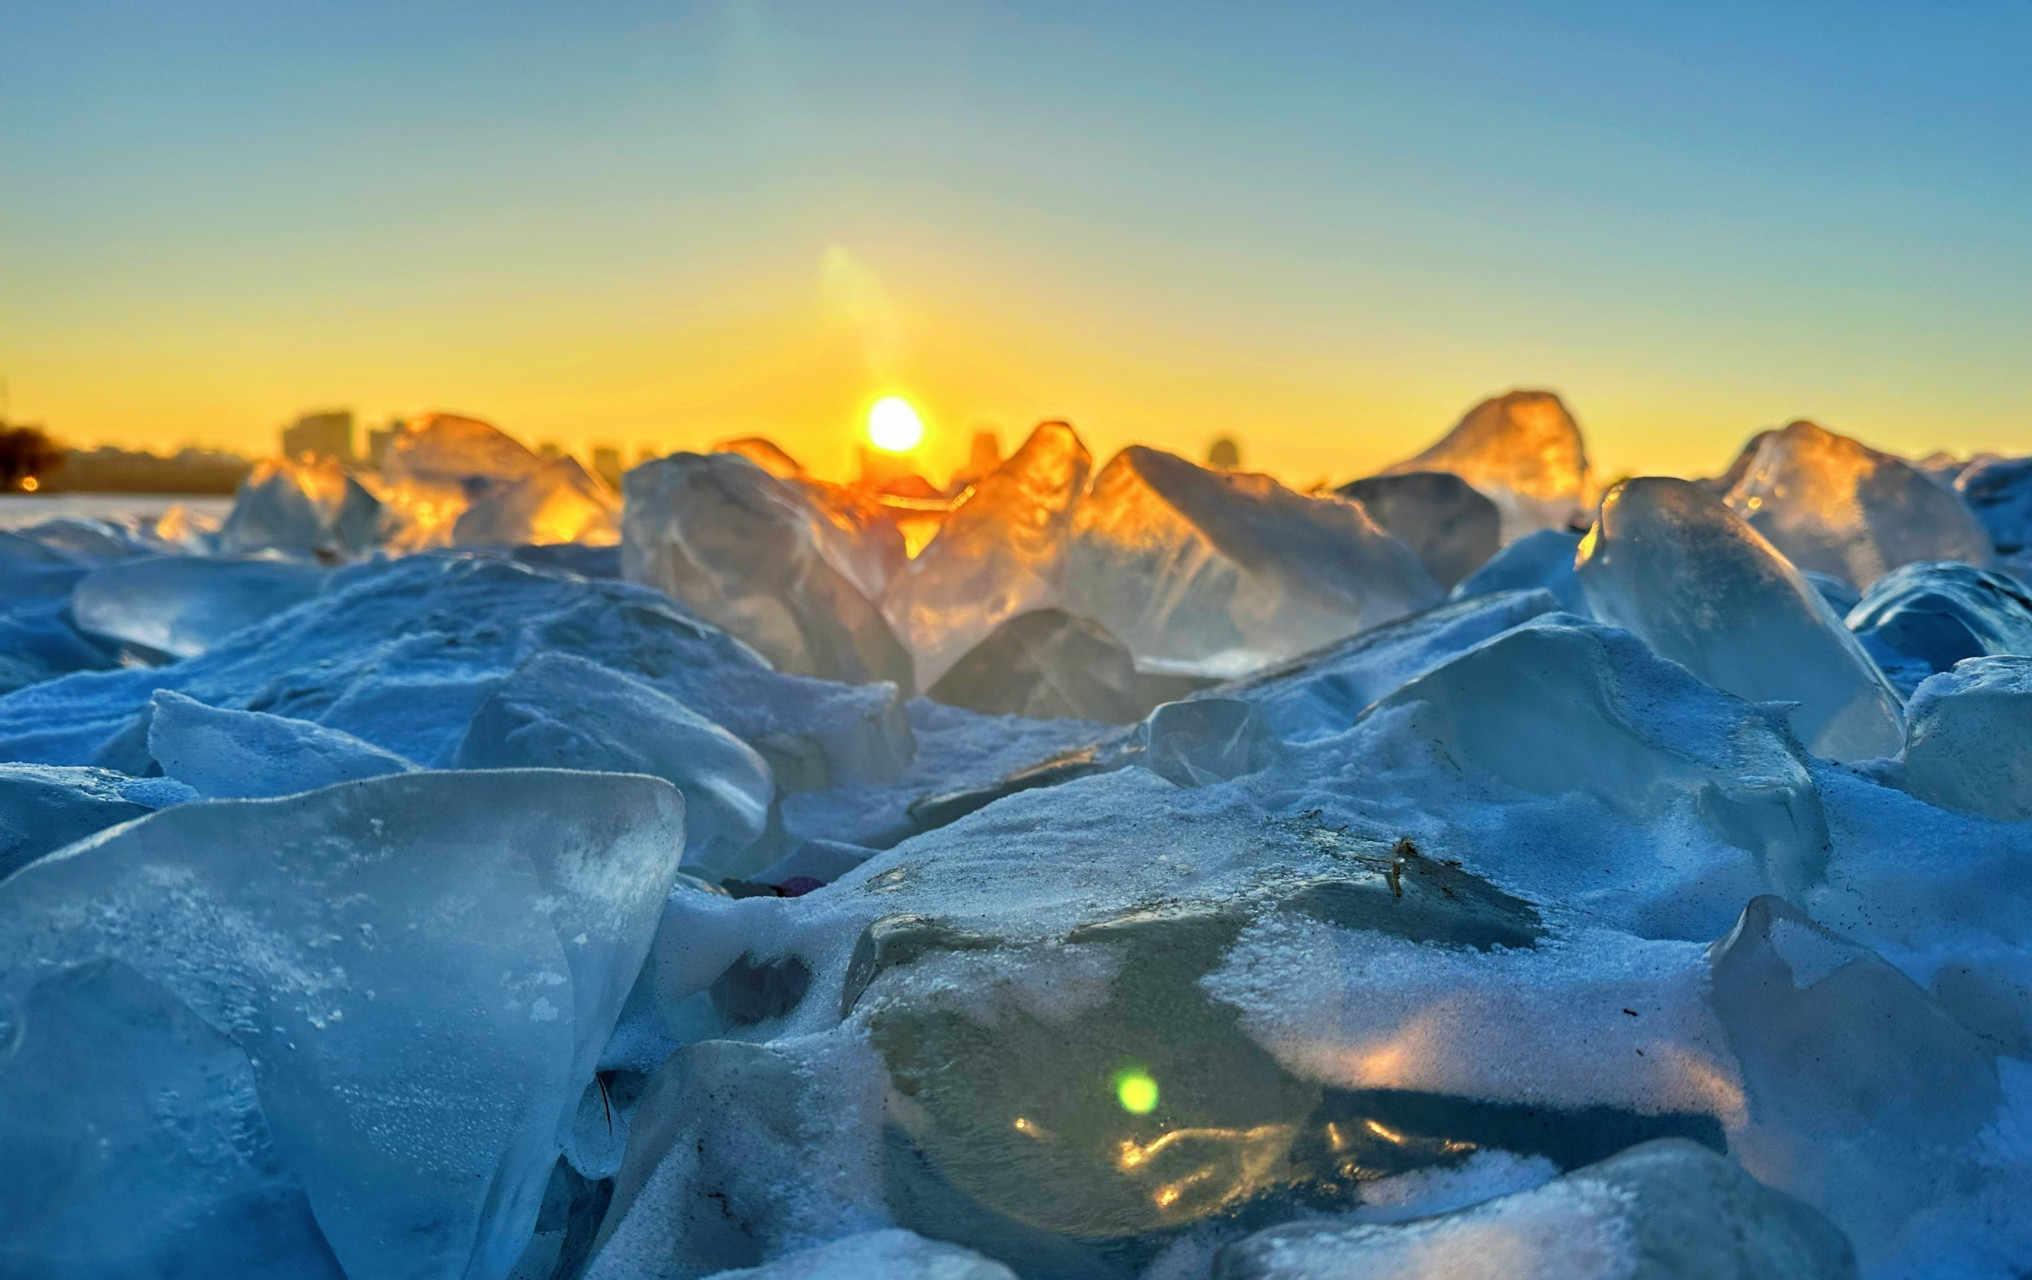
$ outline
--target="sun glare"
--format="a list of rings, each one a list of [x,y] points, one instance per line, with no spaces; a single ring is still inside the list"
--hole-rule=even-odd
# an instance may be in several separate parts
[[[881,399],[870,408],[868,419],[868,435],[874,445],[888,452],[901,453],[917,447],[923,436],[923,425],[915,409],[901,397],[892,396]]]

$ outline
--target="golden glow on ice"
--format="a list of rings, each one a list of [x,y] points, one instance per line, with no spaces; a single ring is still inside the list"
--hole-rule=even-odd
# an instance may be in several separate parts
[[[915,448],[922,441],[924,433],[922,421],[914,408],[902,397],[890,396],[877,401],[869,411],[867,428],[870,441],[878,448],[891,453],[903,453]]]

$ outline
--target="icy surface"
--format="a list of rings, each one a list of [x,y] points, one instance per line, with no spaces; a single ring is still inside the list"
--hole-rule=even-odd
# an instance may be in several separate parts
[[[853,780],[890,781],[902,774],[912,751],[909,729],[894,691],[882,686],[855,688],[775,674],[737,641],[695,620],[658,593],[624,583],[589,580],[489,556],[421,555],[340,570],[316,600],[243,631],[199,657],[159,669],[73,675],[0,698],[0,758],[55,764],[110,763],[136,773],[146,769],[143,714],[155,688],[172,688],[211,705],[265,711],[340,729],[425,766],[449,764],[472,714],[493,685],[539,648],[562,648],[652,684],[742,738],[770,759],[780,785],[806,787]]]
[[[1921,684],[1912,702],[1903,759],[1905,784],[1912,793],[1936,805],[2012,823],[2032,818],[2032,656],[1968,659]]]
[[[1469,1280],[1778,1280],[1848,1280],[1856,1274],[1853,1254],[1841,1233],[1805,1204],[1759,1185],[1728,1159],[1690,1142],[1665,1140],[1637,1147],[1544,1185],[1445,1216],[1396,1226],[1303,1222],[1262,1232],[1220,1252],[1213,1280],[1390,1280],[1408,1276],[1443,1276]]]
[[[93,570],[78,583],[71,597],[71,614],[80,630],[106,640],[130,643],[172,658],[188,658],[204,652],[227,636],[315,596],[324,586],[329,573],[314,566],[273,560],[240,560],[169,557],[125,560]]]
[[[737,737],[652,686],[571,654],[542,650],[526,660],[479,705],[452,760],[458,768],[557,768],[660,776],[679,788],[686,801],[686,867],[717,877],[749,874],[763,864],[741,857],[763,833],[774,797],[774,780],[765,760]]]
[[[913,687],[911,659],[863,588],[879,587],[853,559],[860,546],[845,512],[830,515],[795,482],[778,479],[737,454],[677,454],[642,465],[627,473],[622,559],[624,577],[659,588],[699,615],[753,646],[783,672],[856,682],[889,680],[908,694]]]
[[[1438,471],[1456,474],[1490,498],[1502,512],[1502,540],[1507,544],[1536,530],[1565,528],[1586,518],[1593,499],[1592,481],[1580,429],[1556,394],[1542,391],[1515,391],[1477,404],[1445,437],[1418,455],[1388,469],[1387,474]]]
[[[1478,408],[1435,461],[1357,483],[1368,508],[1132,448],[1094,476],[1071,429],[1047,424],[1005,465],[986,449],[943,490],[887,461],[860,483],[826,483],[760,442],[638,467],[621,517],[630,546],[603,544],[600,485],[477,422],[432,416],[399,437],[385,474],[302,462],[263,469],[227,537],[203,520],[65,517],[1,534],[0,940],[0,1271],[9,1275],[410,1276],[465,1280],[695,1280],[715,1273],[1194,1280],[1245,1275],[1816,1276],[1892,1280],[2014,1280],[2032,1248],[2032,751],[2027,596],[2010,463],[1801,450],[1802,429],[1760,435],[1719,481],[1635,480],[1613,491],[1586,541],[1563,526],[1595,514],[1577,433],[1554,399],[1522,394]],[[1917,484],[1980,509],[2003,556],[1992,569],[1933,554],[1875,578],[1813,558],[1952,534]],[[1794,564],[1720,499],[1745,493],[1822,522]]]
[[[1501,515],[1495,504],[1458,476],[1446,471],[1415,471],[1399,474],[1370,477],[1338,487],[1338,494],[1359,502],[1382,529],[1411,548],[1441,589],[1450,589],[1489,560],[1501,546]]]
[[[257,712],[212,707],[165,688],[154,693],[148,714],[147,749],[165,775],[208,799],[266,798],[300,793],[341,782],[414,770],[413,763],[349,734],[306,721]]]
[[[1863,590],[1890,569],[1918,560],[1960,560],[1979,565],[1987,563],[1992,551],[1989,536],[1952,489],[1943,487],[1907,462],[1803,420],[1763,436],[1724,500],[1798,568],[1825,572]]]
[[[50,979],[101,960],[122,963],[244,1053],[277,1160],[254,1151],[254,1170],[218,1169],[229,1193],[273,1181],[271,1162],[295,1177],[332,1252],[351,1276],[502,1276],[528,1239],[561,1137],[647,949],[682,846],[682,800],[664,781],[642,778],[530,771],[399,775],[350,783],[292,798],[181,805],[41,860],[0,883],[0,993],[16,1008]],[[233,1089],[227,1048],[172,1018],[162,1029],[185,1047],[135,1061],[130,1070],[172,1070],[192,1053],[226,1054],[225,1098],[189,1098],[213,1128],[252,1108],[248,1089]],[[195,1187],[173,1169],[127,1170],[151,1192],[148,1210],[182,1217]],[[169,1161],[189,1159],[140,1125],[108,1136]],[[133,1022],[151,997],[117,991],[113,1022]],[[31,1108],[55,1102],[33,1091],[17,1096]]]
[[[1309,497],[1292,492],[1266,476],[1208,471],[1167,453],[1132,445],[1102,469],[1077,514],[1065,585],[1066,608],[1097,620],[1138,656],[1189,664],[1209,674],[1242,674],[1431,604],[1439,597],[1431,579],[1407,547],[1383,533],[1358,505],[1333,497]]]
[[[1818,592],[1758,534],[1707,492],[1687,481],[1651,476],[1621,483],[1604,499],[1599,521],[1580,549],[1578,574],[1595,616],[1640,635],[1655,651],[1720,688],[1752,701],[1797,703],[1790,720],[1802,741],[1819,756],[1848,761],[1896,755],[1903,738],[1900,698]]]

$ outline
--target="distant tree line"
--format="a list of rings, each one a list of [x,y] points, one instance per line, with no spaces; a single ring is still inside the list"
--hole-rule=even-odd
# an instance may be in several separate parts
[[[65,453],[46,433],[37,427],[0,425],[0,487],[7,489],[20,489],[24,480],[42,475],[61,466],[65,459]]]

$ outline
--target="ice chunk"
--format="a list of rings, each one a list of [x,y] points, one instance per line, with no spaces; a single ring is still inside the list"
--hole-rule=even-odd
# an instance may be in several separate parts
[[[1559,608],[1559,603],[1549,591],[1504,591],[1445,605],[1360,634],[1334,647],[1242,681],[1231,682],[1218,692],[1256,705],[1275,736],[1289,742],[1342,733],[1368,705],[1414,677],[1431,670],[1497,634]]]
[[[344,1280],[298,1183],[281,1160],[257,1099],[255,1074],[244,1052],[164,990],[116,960],[98,960],[50,974],[28,990],[0,1061],[0,1146],[0,1270],[21,1280],[122,1276],[233,1280],[282,1275]]]
[[[1882,1250],[1914,1211],[1931,1201],[1955,1174],[1956,1153],[1990,1123],[2001,1097],[1996,1057],[1913,982],[1873,952],[1826,930],[1777,898],[1759,897],[1747,906],[1735,930],[1712,946],[1712,1001],[1743,1075],[1752,1127],[1733,1150],[1765,1182],[1810,1193],[1851,1237],[1866,1258]]]
[[[120,646],[83,635],[71,620],[69,601],[57,599],[20,602],[0,613],[0,692],[8,692],[76,671],[106,669],[120,664]]]
[[[340,782],[414,770],[414,764],[349,734],[313,723],[264,713],[212,707],[165,688],[153,694],[147,733],[147,749],[166,775],[208,799],[260,798],[296,794]]]
[[[1765,435],[1724,500],[1797,567],[1827,573],[1863,589],[1892,568],[1917,560],[1957,560],[1985,564],[1992,554],[1989,538],[1962,500],[1908,463],[1804,420]]]
[[[901,775],[913,751],[908,722],[894,690],[884,686],[851,687],[771,673],[749,648],[689,616],[660,592],[616,581],[596,581],[491,556],[427,554],[342,568],[317,599],[248,629],[200,656],[167,667],[66,677],[0,698],[0,758],[62,764],[107,763],[136,774],[149,766],[142,715],[155,688],[173,688],[209,704],[269,712],[335,727],[428,767],[448,764],[479,701],[528,654],[543,648],[566,649],[648,682],[733,732],[768,757],[781,787],[811,788],[849,781],[892,781]]]
[[[1140,718],[1135,667],[1131,653],[1098,623],[1051,607],[1020,613],[999,624],[931,686],[927,695],[935,701],[991,715],[1019,715],[1039,719],[1072,718],[1105,723],[1128,723]]]
[[[847,535],[792,482],[779,480],[739,455],[681,453],[640,465],[627,473],[622,558],[624,577],[662,589],[692,610],[754,646],[781,671],[855,682],[890,680],[907,693],[913,688],[910,658],[878,611],[835,560]]]
[[[2032,458],[1990,458],[1978,459],[1956,477],[1955,488],[1985,528],[1997,553],[2015,556],[2032,546]]]
[[[311,598],[323,589],[329,573],[312,565],[273,560],[235,560],[175,556],[156,559],[127,560],[95,569],[76,585],[70,610],[79,628],[91,635],[138,646],[174,658],[187,658],[206,651],[227,636]]]
[[[885,614],[914,655],[919,687],[928,687],[999,626],[1020,613],[1060,604],[1060,591],[1075,506],[1088,481],[1092,458],[1071,427],[1061,421],[1039,425],[1021,447],[979,482],[951,514],[928,545],[892,579],[882,601]]]
[[[716,442],[711,451],[739,454],[779,479],[791,479],[805,476],[804,466],[772,441],[762,437],[743,437]]]
[[[928,1239],[903,1229],[886,1229],[849,1236],[832,1243],[791,1254],[759,1267],[719,1272],[709,1280],[871,1280],[874,1276],[887,1280],[1016,1280],[1015,1274],[1004,1266],[965,1248]]]
[[[1675,661],[1717,687],[1751,701],[1793,701],[1792,724],[1807,747],[1819,756],[1847,761],[1895,755],[1904,739],[1899,697],[1819,593],[1753,529],[1698,485],[1672,478],[1646,477],[1620,483],[1604,500],[1599,521],[1580,549],[1577,573],[1596,617],[1640,635],[1662,657]]]
[[[1854,1252],[1841,1232],[1810,1206],[1757,1183],[1730,1160],[1690,1141],[1666,1139],[1640,1145],[1539,1187],[1446,1215],[1393,1226],[1312,1219],[1273,1228],[1221,1249],[1212,1280],[1397,1280],[1408,1276],[1501,1277],[1508,1280],[1854,1280]]]
[[[1564,530],[1548,529],[1525,535],[1511,543],[1479,569],[1452,589],[1451,599],[1471,599],[1501,591],[1546,590],[1557,598],[1562,609],[1581,616],[1590,616],[1586,598],[1575,575],[1575,559],[1582,535]]]
[[[1501,515],[1493,502],[1457,475],[1443,471],[1419,471],[1369,477],[1341,486],[1336,492],[1360,503],[1382,529],[1411,548],[1442,590],[1450,589],[1488,561],[1501,547]]]
[[[381,519],[381,502],[336,462],[325,458],[262,460],[241,484],[232,509],[220,532],[221,550],[233,554],[268,549],[341,555],[361,551],[377,541]]]
[[[1810,570],[1801,570],[1802,576],[1817,591],[1838,616],[1844,617],[1861,601],[1861,593],[1840,578]]]
[[[1336,497],[1308,497],[1288,490],[1267,476],[1209,471],[1160,451],[1132,445],[1104,467],[1078,510],[1065,583],[1066,609],[1097,619],[1141,658],[1196,664],[1208,674],[1240,675],[1427,606],[1439,597],[1430,577],[1407,547],[1382,532],[1357,505]]]
[[[1755,707],[1706,690],[1679,666],[1657,660],[1641,644],[1620,632],[1548,614],[1502,633],[1380,699],[1370,717],[1401,707],[1413,710],[1405,730],[1436,744],[1455,768],[1485,772],[1513,787],[1544,796],[1586,792],[1628,817],[1640,820],[1688,800],[1719,839],[1750,854],[1762,881],[1795,898],[1822,875],[1827,857],[1828,832],[1813,780],[1790,737]],[[1733,893],[1741,882],[1689,883],[1678,894],[1685,909],[1716,893]]]
[[[576,460],[568,456],[550,460],[521,478],[495,487],[468,507],[457,519],[452,538],[456,545],[493,546],[568,543],[611,545],[618,543],[621,502],[605,483],[588,474]]]
[[[10,603],[62,597],[88,572],[91,562],[83,557],[49,546],[20,532],[0,530],[0,599]]]
[[[20,1003],[40,981],[96,960],[118,960],[173,996],[246,1055],[278,1157],[303,1188],[321,1230],[348,1275],[502,1277],[527,1243],[560,1143],[650,943],[682,848],[682,798],[661,779],[546,771],[395,774],[276,800],[215,801],[170,808],[37,861],[0,883],[0,995]]]
[[[544,466],[544,460],[505,433],[483,421],[444,413],[428,413],[411,421],[389,441],[381,470],[390,482],[456,487],[476,496],[534,474]]]
[[[1910,705],[1902,780],[1913,795],[1942,807],[2010,822],[2032,819],[2032,658],[2011,656],[1967,660],[1921,684]]]
[[[1873,653],[1888,650],[1885,659],[1916,664],[1927,675],[1947,671],[1964,658],[2004,655],[2032,655],[2032,592],[2009,576],[1952,561],[1911,563],[1892,570],[1877,581],[1847,615],[1846,623]]]
[[[1593,502],[1592,481],[1580,430],[1558,396],[1550,392],[1520,390],[1486,400],[1468,412],[1449,434],[1417,456],[1387,469],[1386,474],[1438,471],[1456,474],[1492,500],[1502,512],[1502,538],[1506,544],[1539,529],[1562,529],[1584,520]]]
[[[686,867],[716,878],[750,874],[770,859],[744,861],[741,856],[764,833],[774,795],[774,782],[767,764],[754,750],[727,731],[649,685],[572,654],[542,650],[524,661],[476,710],[452,761],[457,768],[539,767],[644,774],[668,779],[686,797]]]
[[[194,791],[180,782],[159,778],[136,778],[100,769],[13,764],[0,765],[0,880],[38,857],[111,826],[144,816],[157,809],[199,798]]]
[[[1143,750],[1139,764],[1180,786],[1194,787],[1235,778],[1267,768],[1275,758],[1275,743],[1263,718],[1249,702],[1229,698],[1207,697],[1159,705],[1139,726],[1135,741]]]

